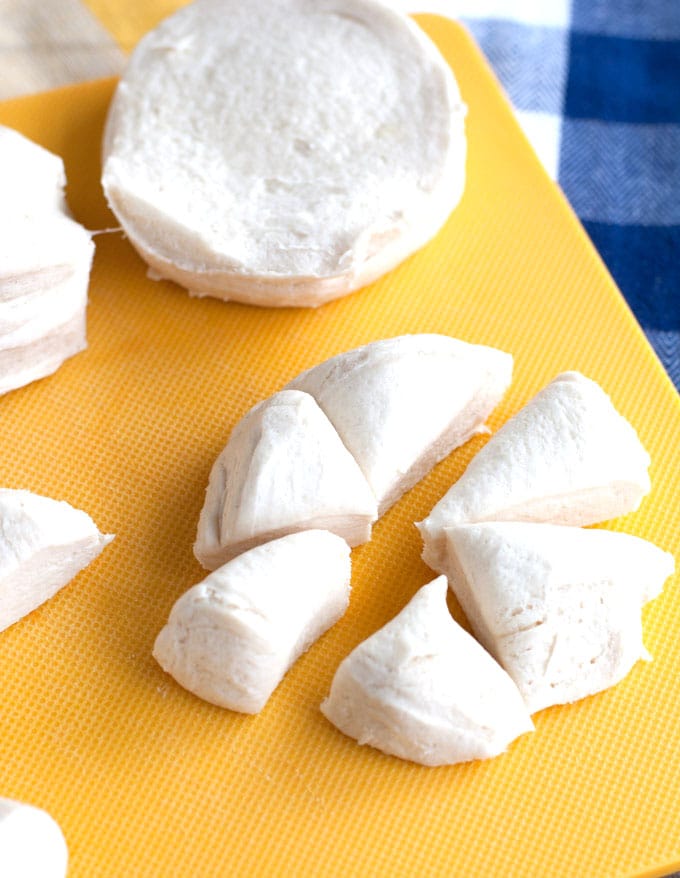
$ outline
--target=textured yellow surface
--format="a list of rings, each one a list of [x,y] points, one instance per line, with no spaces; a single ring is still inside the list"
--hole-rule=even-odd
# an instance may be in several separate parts
[[[639,511],[612,525],[651,539],[678,557],[678,398],[582,230],[531,152],[480,55],[460,28],[431,17],[422,20],[455,68],[469,111],[469,182],[463,202],[435,241],[372,287],[317,311],[271,311],[190,298],[175,285],[147,281],[143,264],[120,234],[99,235],[90,295],[88,348],[51,377],[0,399],[0,485],[33,489],[84,508],[116,539],[98,560],[51,601],[0,636],[0,794],[46,807],[64,828],[71,854],[70,878],[253,875],[539,876],[581,878],[659,875],[680,864],[680,600],[674,580],[645,611],[645,639],[655,661],[638,664],[623,683],[604,694],[536,715],[536,732],[517,741],[506,755],[487,762],[436,769],[418,767],[358,746],[327,723],[318,709],[337,665],[352,647],[393,616],[432,574],[422,563],[414,521],[423,517],[485,440],[479,437],[457,451],[382,519],[371,543],[354,551],[353,596],[348,614],[294,666],[259,717],[245,717],[212,707],[179,688],[151,659],[151,646],[175,599],[204,575],[190,551],[210,467],[240,416],[303,369],[333,354],[371,340],[407,332],[437,331],[511,351],[516,357],[515,382],[490,422],[496,428],[562,369],[579,369],[600,382],[638,430],[652,457],[653,490]],[[93,230],[114,226],[97,182],[100,134],[113,84],[97,83],[0,105],[0,122],[14,126],[65,158],[75,216]]]

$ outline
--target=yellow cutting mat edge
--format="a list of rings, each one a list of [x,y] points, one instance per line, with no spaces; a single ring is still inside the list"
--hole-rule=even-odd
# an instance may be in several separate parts
[[[189,0],[83,0],[84,3],[101,22],[123,50],[130,51],[142,36],[158,24],[163,19],[187,4]]]
[[[516,741],[505,756],[485,762],[428,770],[358,746],[331,727],[317,710],[338,663],[351,648],[394,615],[432,575],[419,558],[420,543],[412,522],[423,517],[485,441],[479,437],[451,455],[377,524],[372,542],[353,551],[353,593],[349,613],[294,666],[259,717],[244,717],[201,703],[160,671],[149,652],[175,598],[204,575],[190,552],[209,468],[244,411],[302,370],[338,351],[403,332],[438,331],[511,351],[516,357],[515,382],[489,423],[495,429],[559,371],[577,368],[599,381],[638,430],[652,457],[653,490],[638,512],[609,525],[646,537],[678,556],[677,447],[680,408],[676,393],[565,201],[538,164],[481,56],[463,29],[437,18],[419,19],[453,65],[469,110],[468,186],[462,203],[435,241],[372,287],[316,311],[272,311],[190,298],[175,285],[148,281],[143,264],[120,234],[98,235],[88,314],[89,349],[66,363],[54,376],[0,398],[0,484],[31,489],[84,507],[116,539],[100,558],[46,605],[0,635],[0,794],[47,807],[65,830],[71,855],[70,878],[121,876],[334,875],[652,877],[680,865],[677,803],[680,798],[680,605],[674,579],[644,613],[645,639],[655,661],[638,664],[624,682],[604,694],[536,715],[536,732]],[[73,213],[92,230],[115,226],[99,190],[99,142],[112,82],[85,85],[0,105],[0,119],[65,157]]]

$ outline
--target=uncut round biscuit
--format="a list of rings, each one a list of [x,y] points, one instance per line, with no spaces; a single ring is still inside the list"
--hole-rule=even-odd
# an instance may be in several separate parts
[[[380,277],[429,240],[438,230],[461,198],[465,176],[465,111],[453,74],[434,45],[412,20],[372,0],[199,0],[173,15],[140,42],[117,89],[106,125],[102,182],[109,203],[130,240],[157,276],[172,279],[197,295],[271,306],[314,306],[349,293]]]

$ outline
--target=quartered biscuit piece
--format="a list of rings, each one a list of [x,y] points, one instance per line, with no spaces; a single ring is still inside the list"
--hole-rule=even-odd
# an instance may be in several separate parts
[[[465,110],[453,75],[436,47],[411,19],[376,0],[248,0],[198,0],[161,23],[138,44],[115,94],[106,127],[102,183],[109,203],[129,238],[156,276],[173,279],[195,295],[273,306],[315,306],[355,290],[385,273],[427,242],[438,230],[461,198],[465,176]]]
[[[61,159],[14,131],[0,126],[0,232],[3,242],[0,258],[0,393],[4,393],[52,373],[68,358],[86,347],[85,319],[89,276],[94,247],[89,233],[69,216],[64,196],[65,176]]]
[[[362,473],[327,418],[310,395],[296,390],[285,390],[257,405],[236,425],[226,447],[211,470],[205,503],[200,516],[194,553],[204,568],[214,569],[240,553],[256,545],[289,533],[317,528],[333,531],[353,546],[368,541],[377,512],[375,499]]]
[[[62,831],[54,819],[45,811],[36,807],[5,798],[0,798],[0,874],[5,878],[65,878],[67,872],[68,856],[67,846]]]
[[[325,413],[362,470],[376,497],[380,516],[438,462],[473,435],[484,430],[484,421],[501,399],[512,379],[512,356],[493,348],[471,344],[442,335],[422,334],[402,336],[373,342],[350,352],[340,354],[298,376],[287,386],[311,394]]]
[[[64,501],[58,501],[22,490],[0,489],[0,631],[4,630],[50,598],[95,558],[112,539],[112,535],[102,535],[88,514],[74,508]]]
[[[160,665],[184,687],[201,698],[219,706],[246,713],[258,713],[291,665],[323,633],[343,615],[348,605],[350,590],[350,551],[344,540],[326,531],[311,530],[283,537],[254,548],[216,570],[182,596],[173,607],[167,624],[157,637],[153,653]]]
[[[420,589],[406,607],[390,622],[354,649],[340,665],[334,677],[329,696],[321,706],[322,712],[338,729],[362,744],[368,744],[386,753],[429,766],[448,764],[494,756],[503,752],[516,737],[533,729],[532,722],[516,686],[505,672],[478,643],[453,620],[446,605],[447,580],[442,576]]]
[[[607,394],[593,381],[576,372],[567,372],[557,377],[499,430],[472,460],[461,477],[418,526],[424,541],[423,559],[439,573],[445,568],[443,528],[461,523],[491,520],[550,522],[567,525],[586,525],[610,519],[635,510],[650,487],[648,472],[650,460],[634,429],[616,410]]]
[[[506,522],[486,522],[445,529],[446,557],[445,574],[479,640],[513,678],[532,713],[554,704],[569,703],[607,688],[620,681],[640,658],[650,658],[642,643],[641,606],[658,595],[674,568],[673,557],[642,538],[598,529],[584,529],[546,524]]]

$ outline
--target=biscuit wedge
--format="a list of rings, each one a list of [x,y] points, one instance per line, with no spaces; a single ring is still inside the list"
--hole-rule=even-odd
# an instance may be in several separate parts
[[[474,435],[485,430],[485,420],[501,399],[511,382],[513,361],[511,355],[487,346],[470,344],[444,335],[418,334],[379,340],[332,358],[304,372],[287,386],[312,394],[359,465],[376,497],[380,516],[449,453]]]
[[[445,529],[446,575],[478,639],[515,681],[531,714],[553,704],[569,703],[610,687],[624,678],[639,659],[649,658],[642,639],[641,606],[658,595],[674,569],[674,557],[649,542],[624,533],[536,523],[486,522]]]
[[[567,372],[558,376],[494,434],[470,463],[464,473],[436,505],[425,520],[417,524],[424,541],[423,560],[436,571],[442,572],[445,561],[444,528],[462,523],[484,521],[532,521],[571,525],[587,525],[611,519],[635,510],[650,488],[648,470],[650,459],[631,424],[616,411],[609,397],[599,385],[577,372]]]
[[[288,669],[302,653],[345,613],[349,600],[351,567],[349,546],[340,537],[323,530],[310,530],[286,536],[251,549],[216,570],[178,599],[156,640],[153,653],[162,668],[173,676],[179,684],[199,697],[221,707],[249,714],[260,712]]]
[[[49,599],[95,558],[114,537],[100,533],[90,516],[62,501],[58,501],[22,490],[0,489],[0,631],[10,626]]]
[[[377,514],[375,499],[363,475],[324,414],[309,394],[287,389],[275,394],[252,409],[235,427],[224,450],[212,468],[203,508],[200,515],[194,552],[200,563],[208,569],[214,569],[240,553],[259,544],[296,531],[321,528],[336,533],[353,546],[368,540]]]
[[[508,675],[476,641],[453,620],[446,605],[447,580],[442,576],[419,590],[402,611],[382,628],[356,647],[341,663],[333,679],[329,696],[321,705],[322,713],[344,734],[389,754],[428,766],[435,766],[491,757],[503,753],[516,737],[533,730],[533,724],[517,689]]]

